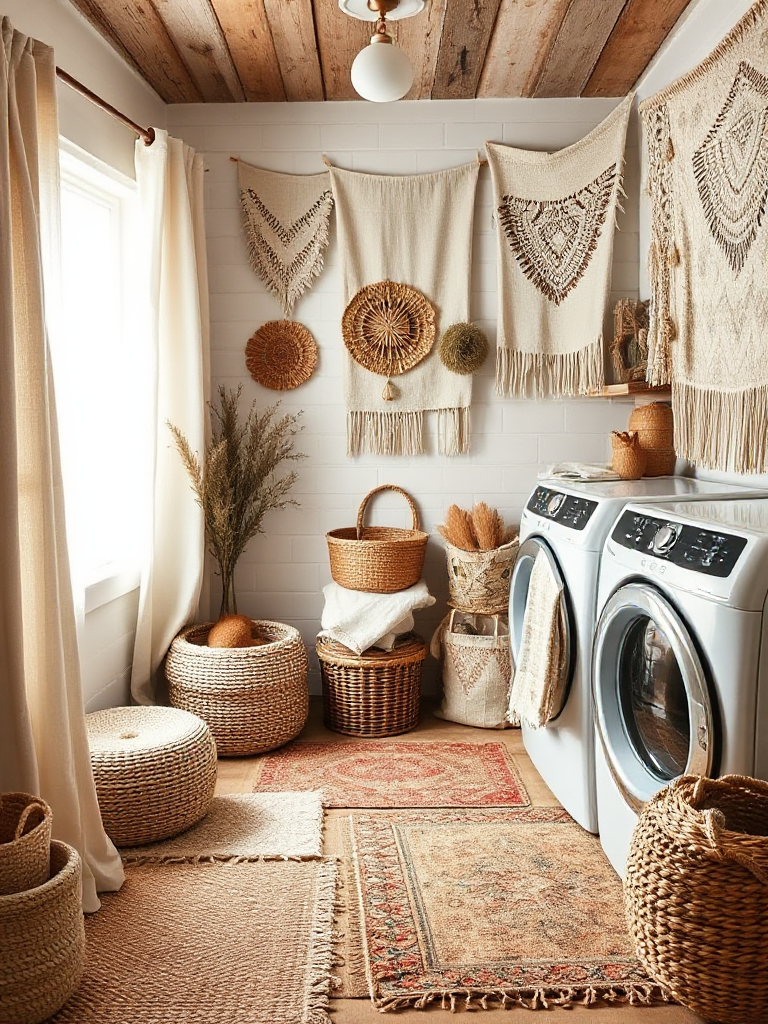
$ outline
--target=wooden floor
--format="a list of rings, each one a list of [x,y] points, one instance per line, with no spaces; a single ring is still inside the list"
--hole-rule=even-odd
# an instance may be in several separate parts
[[[556,806],[557,801],[533,767],[523,747],[519,730],[492,731],[470,728],[440,720],[432,714],[432,704],[425,704],[419,727],[408,735],[392,738],[399,740],[462,740],[472,742],[503,742],[514,755],[533,804],[537,806]],[[534,1024],[542,1013],[549,1021],[553,1015],[566,1022],[572,1020],[603,1024],[696,1024],[701,1018],[679,1006],[667,1005],[648,1007],[614,1006],[555,1008],[548,1011],[537,1011],[535,1017],[525,1017]],[[220,759],[217,794],[251,792],[254,787],[258,761],[251,759]],[[367,999],[334,999],[331,1004],[334,1024],[370,1024],[382,1017]],[[312,698],[309,720],[300,738],[330,740],[342,743],[355,739],[331,732],[323,726],[320,698]],[[442,1014],[448,1012],[434,1006],[427,1010],[399,1010],[390,1015],[392,1022],[401,1021],[406,1024],[424,1020],[425,1013]],[[524,1014],[528,1012],[519,1007],[511,1010],[496,1008],[483,1011],[483,1021],[493,1017],[509,1020],[509,1013]],[[346,812],[330,810],[325,813],[332,818]]]

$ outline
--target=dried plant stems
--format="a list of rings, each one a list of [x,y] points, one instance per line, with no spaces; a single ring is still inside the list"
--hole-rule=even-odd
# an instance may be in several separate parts
[[[438,530],[447,541],[456,547],[466,550],[478,550],[477,538],[475,534],[470,513],[453,504],[447,508],[444,526],[438,526]]]
[[[439,525],[437,529],[448,543],[459,549],[470,551],[489,550],[502,546],[505,542],[505,527],[503,519],[496,509],[491,509],[484,501],[475,505],[470,513],[453,504],[446,510],[445,525]]]
[[[504,535],[504,522],[496,509],[491,509],[483,501],[474,506],[471,514],[472,522],[480,550],[489,550],[501,546]]]

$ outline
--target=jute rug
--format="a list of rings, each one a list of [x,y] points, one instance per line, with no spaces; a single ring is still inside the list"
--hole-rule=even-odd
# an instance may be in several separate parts
[[[368,740],[345,742],[299,741],[263,756],[256,791],[321,789],[325,807],[430,807],[519,806],[530,803],[518,770],[503,744],[425,741],[413,742]]]
[[[102,895],[102,910],[86,919],[87,963],[81,987],[49,1024],[271,1024],[331,1024],[328,1012],[332,957],[332,929],[337,867],[333,861],[261,861],[236,864],[148,863],[127,866],[125,884],[119,892]]]
[[[562,808],[531,808],[519,810],[476,810],[401,812],[389,817],[360,813],[351,816],[356,867],[371,997],[382,1011],[410,1005],[421,1009],[434,1001],[445,1008],[486,1007],[490,1000],[532,1008],[622,999],[637,1003],[649,1003],[662,994],[641,970],[625,928],[621,882],[602,853],[598,838],[583,831]]]
[[[299,859],[320,857],[322,850],[323,807],[320,792],[233,794],[214,798],[208,812],[202,821],[178,836],[156,843],[120,849],[125,862],[132,862],[154,859],[229,860],[267,858]]]

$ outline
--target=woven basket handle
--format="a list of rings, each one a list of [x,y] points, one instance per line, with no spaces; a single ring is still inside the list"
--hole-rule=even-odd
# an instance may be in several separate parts
[[[30,801],[20,814],[15,830],[14,839],[18,840],[25,834],[26,828],[31,814],[35,812],[39,812],[39,820],[34,822],[29,830],[30,831],[42,822],[45,818],[47,810],[46,805],[40,801]]]
[[[364,498],[359,508],[357,519],[357,540],[362,539],[364,514],[369,500],[376,494],[382,491],[391,490],[401,494],[408,502],[412,515],[413,524],[412,528],[417,531],[421,528],[417,509],[411,496],[403,489],[395,485],[390,485],[381,485],[371,490]]]
[[[718,861],[732,860],[750,872],[764,885],[768,886],[768,840],[765,836],[734,832],[724,827],[722,813],[715,809],[708,809],[701,812],[703,819],[703,825],[711,858]],[[735,776],[726,776],[725,781],[746,782],[757,790],[768,791],[768,787],[764,782]],[[696,784],[693,790],[693,805],[697,803],[707,784],[707,778],[702,778]]]

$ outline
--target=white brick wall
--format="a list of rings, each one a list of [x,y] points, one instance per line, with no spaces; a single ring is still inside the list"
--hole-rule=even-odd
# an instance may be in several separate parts
[[[324,532],[354,523],[359,503],[370,489],[382,483],[396,483],[413,494],[430,537],[425,575],[438,604],[417,616],[417,628],[427,639],[445,612],[446,586],[442,541],[434,531],[451,501],[467,507],[480,499],[498,507],[508,522],[516,523],[539,470],[558,460],[607,460],[610,456],[609,431],[625,428],[632,404],[601,399],[557,401],[510,401],[495,396],[493,358],[474,381],[471,454],[448,459],[432,453],[417,458],[347,457],[341,371],[339,252],[333,231],[323,276],[297,304],[293,315],[311,329],[321,351],[317,371],[307,384],[282,396],[284,411],[303,411],[304,430],[299,446],[309,457],[299,465],[299,482],[292,493],[302,507],[268,514],[265,535],[252,542],[238,569],[238,608],[247,614],[290,622],[299,628],[312,654],[311,690],[321,692],[313,647],[322,608],[322,588],[330,579]],[[169,131],[205,154],[208,248],[211,289],[213,386],[244,384],[245,403],[273,404],[278,396],[249,379],[243,349],[250,335],[266,320],[280,318],[279,306],[248,266],[239,218],[234,155],[265,168],[296,173],[322,172],[321,152],[343,167],[378,173],[410,173],[441,169],[474,159],[487,139],[529,148],[557,149],[582,137],[614,108],[614,100],[479,100],[469,101],[402,102],[383,106],[368,103],[183,105],[168,107]],[[477,195],[471,313],[495,344],[496,276],[490,174],[482,168]],[[638,295],[638,158],[634,130],[627,153],[625,214],[621,216],[615,251],[613,296]],[[382,495],[370,511],[372,522],[383,525],[410,525],[401,498]],[[425,691],[436,686],[433,661],[425,675]],[[211,579],[211,608],[218,608],[217,580]]]

